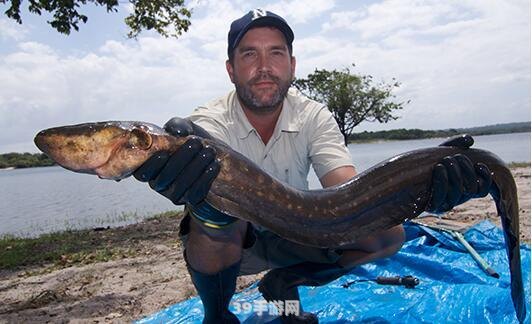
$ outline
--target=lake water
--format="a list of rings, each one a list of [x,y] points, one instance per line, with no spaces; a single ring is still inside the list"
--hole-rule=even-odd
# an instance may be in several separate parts
[[[149,189],[147,185],[139,182],[131,177],[120,182],[101,180],[94,176],[74,173],[59,167],[8,170],[0,171],[0,234],[13,234],[19,236],[31,236],[59,230],[108,226],[117,226],[135,222],[159,212],[180,209],[166,199]],[[421,139],[423,140],[391,141],[348,145],[359,172],[360,172],[383,160],[400,153],[415,149],[434,146],[442,142],[442,139]],[[529,162],[531,153],[530,146],[530,133],[476,136],[474,147],[490,150],[500,156],[505,162]],[[319,188],[319,183],[312,171],[309,180],[311,188]]]

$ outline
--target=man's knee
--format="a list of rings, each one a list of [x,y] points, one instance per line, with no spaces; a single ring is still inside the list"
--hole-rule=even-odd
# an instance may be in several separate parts
[[[389,251],[389,255],[392,255],[399,251],[403,245],[405,241],[405,233],[403,225],[398,225],[388,230],[384,233],[382,238],[383,242],[382,242],[385,249]]]
[[[389,229],[379,232],[374,235],[361,239],[352,244],[347,245],[342,249],[349,250],[357,250],[365,252],[370,253],[381,251],[384,249],[388,249],[398,251],[403,244],[405,239],[405,235],[404,230],[402,225],[398,225]]]
[[[349,268],[373,261],[391,256],[400,250],[405,240],[405,234],[402,224],[379,233],[375,235],[361,240],[351,245],[344,247],[342,257],[338,262],[341,266]]]
[[[404,229],[402,225],[398,225],[382,232],[378,234],[372,238],[373,242],[370,246],[371,250],[369,252],[383,251],[386,256],[392,255],[399,251],[403,244],[405,240],[405,234]]]
[[[196,220],[191,220],[190,225],[190,230],[185,244],[186,260],[193,269],[202,273],[209,274],[217,273],[233,265],[241,259],[242,253],[243,240],[245,236],[247,224],[242,221],[238,221],[227,227],[216,229],[210,228]]]
[[[191,217],[189,237],[193,241],[201,241],[208,242],[212,244],[237,244],[242,243],[246,235],[247,223],[244,221],[239,220],[224,227],[216,228],[211,227],[200,221],[194,217]]]

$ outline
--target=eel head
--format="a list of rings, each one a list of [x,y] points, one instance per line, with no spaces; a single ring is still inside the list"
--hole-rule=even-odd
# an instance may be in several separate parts
[[[96,174],[101,178],[119,180],[128,176],[157,151],[168,150],[170,146],[166,137],[161,129],[157,126],[145,123],[131,122],[108,122],[89,123],[52,128],[41,131],[37,134],[34,140],[37,147],[64,168],[81,173]]]

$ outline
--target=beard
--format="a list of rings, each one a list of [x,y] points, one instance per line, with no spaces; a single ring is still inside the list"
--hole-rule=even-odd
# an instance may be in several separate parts
[[[281,78],[268,74],[260,74],[247,82],[241,82],[235,77],[235,87],[238,97],[243,105],[254,113],[265,114],[275,111],[282,103],[290,87],[291,81],[287,80],[282,80]],[[251,89],[252,85],[261,81],[269,81],[276,84],[277,88],[272,95],[265,99],[260,99]]]

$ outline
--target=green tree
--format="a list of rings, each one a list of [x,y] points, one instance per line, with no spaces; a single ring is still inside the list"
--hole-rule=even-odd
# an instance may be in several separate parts
[[[177,37],[188,30],[190,23],[191,12],[184,6],[184,0],[128,0],[133,6],[133,12],[129,16],[125,18],[125,23],[129,28],[128,37],[133,38],[139,35],[142,30],[154,30],[161,35],[165,37]],[[29,0],[28,11],[32,13],[40,15],[44,12],[51,14],[53,18],[47,22],[58,32],[69,35],[72,29],[79,31],[79,22],[86,23],[89,18],[77,10],[78,8],[89,3],[103,7],[109,12],[116,12],[119,5],[119,0]],[[20,11],[22,0],[0,0],[0,3],[10,6],[5,12],[6,15],[21,24],[22,22]]]
[[[46,166],[50,166],[56,163],[43,153],[37,153],[33,154],[29,153],[7,153],[5,154],[0,154],[0,169],[10,167],[20,168],[35,167]]]
[[[394,80],[390,84],[382,82],[375,85],[371,75],[354,75],[348,67],[340,71],[336,70],[329,71],[324,69],[320,70],[316,69],[313,73],[302,79],[296,79],[294,82],[295,87],[311,98],[326,105],[333,115],[336,120],[343,135],[346,144],[355,127],[364,121],[385,123],[400,118],[393,115],[393,111],[403,109],[403,105],[409,102],[396,102],[392,101],[395,97],[393,90],[399,87],[400,83]]]

